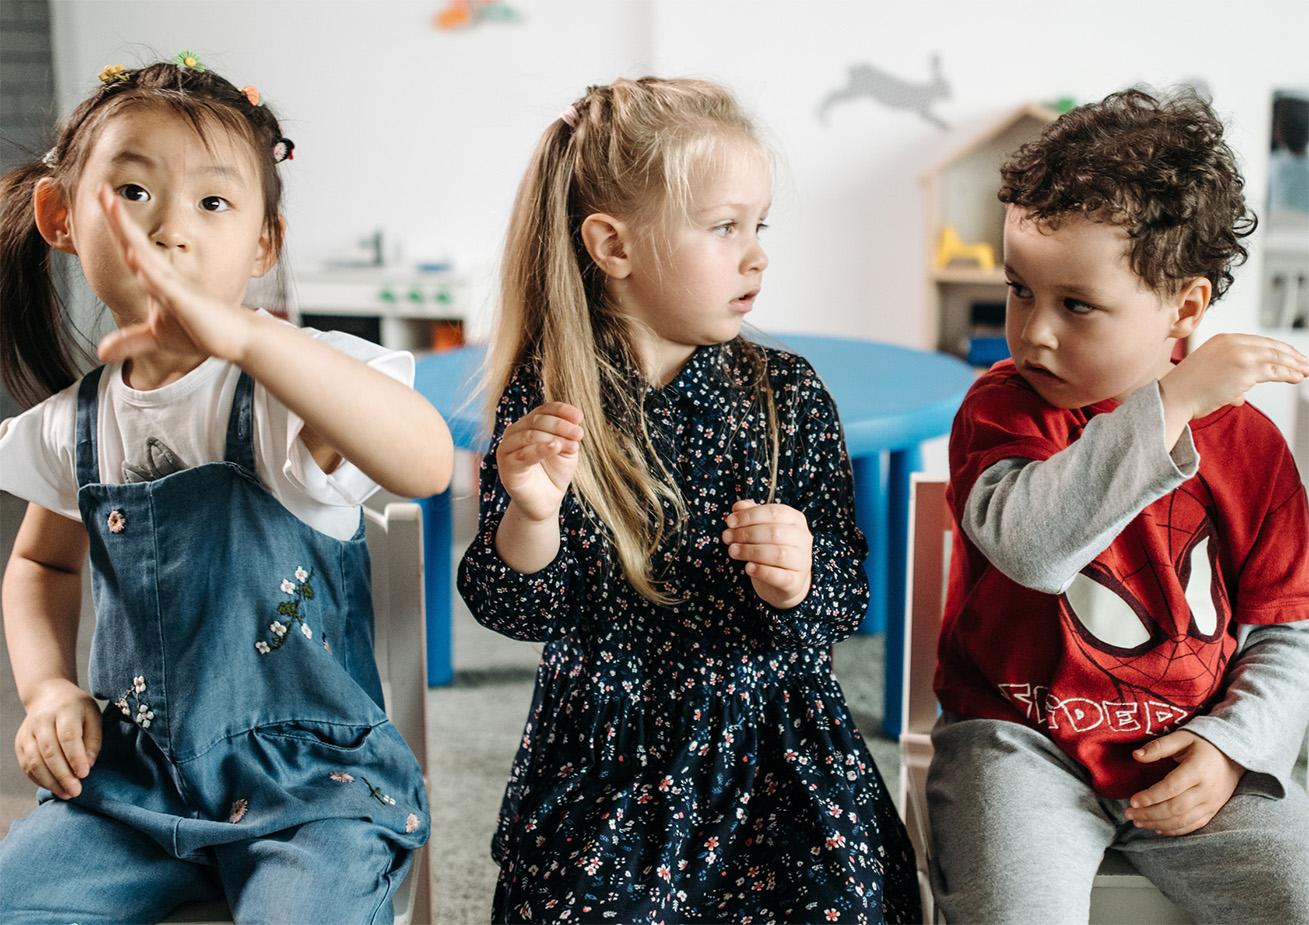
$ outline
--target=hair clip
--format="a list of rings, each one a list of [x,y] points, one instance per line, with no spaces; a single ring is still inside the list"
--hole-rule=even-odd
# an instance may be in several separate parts
[[[262,105],[262,98],[259,89],[253,85],[248,85],[241,88],[241,91],[252,107],[258,107]]]
[[[191,70],[202,73],[205,72],[206,68],[195,53],[189,50],[185,50],[178,53],[175,57],[174,61],[177,67]]]
[[[113,64],[107,66],[99,73],[98,78],[102,84],[109,85],[118,82],[124,82],[129,80],[129,75],[125,67],[120,64]]]
[[[574,104],[570,104],[561,114],[559,118],[571,129],[575,129],[579,118],[579,112]]]
[[[59,163],[58,159],[57,146],[49,149],[41,158],[41,163],[51,170],[55,169]]]
[[[284,161],[293,159],[294,143],[291,139],[283,137],[278,139],[273,148],[273,155],[275,163],[280,163]]]

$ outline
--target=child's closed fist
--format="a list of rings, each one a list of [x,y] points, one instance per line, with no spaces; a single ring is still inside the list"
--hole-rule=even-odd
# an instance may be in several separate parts
[[[784,504],[760,504],[742,499],[734,504],[722,537],[732,558],[743,561],[755,591],[761,599],[777,609],[788,609],[800,603],[809,593],[812,576],[812,536],[803,513]]]
[[[101,747],[102,735],[100,712],[94,699],[72,682],[62,679],[43,683],[27,706],[27,714],[15,737],[15,750],[20,767],[34,783],[51,791],[60,799],[70,799],[81,794],[81,779],[87,777]]]
[[[1125,814],[1137,827],[1149,829],[1163,835],[1183,835],[1203,828],[1230,799],[1245,769],[1208,741],[1186,730],[1179,730],[1154,740],[1136,750],[1132,756],[1140,762],[1149,763],[1171,756],[1178,765],[1157,784],[1132,796]]]
[[[551,402],[540,405],[506,428],[496,452],[497,466],[501,483],[522,515],[533,522],[557,518],[561,503],[574,475],[579,459],[580,445],[585,433],[582,426],[583,414],[577,407],[561,402]]]

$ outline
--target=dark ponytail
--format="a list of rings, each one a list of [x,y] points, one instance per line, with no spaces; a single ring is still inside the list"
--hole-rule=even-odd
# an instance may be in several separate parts
[[[0,365],[6,390],[23,406],[31,405],[74,382],[88,358],[69,325],[55,284],[52,249],[37,230],[32,197],[38,180],[51,175],[51,169],[40,161],[15,168],[0,178]]]

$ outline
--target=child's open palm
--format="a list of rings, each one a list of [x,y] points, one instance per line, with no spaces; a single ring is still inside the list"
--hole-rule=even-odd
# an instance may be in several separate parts
[[[108,362],[156,350],[184,353],[201,353],[239,362],[244,355],[249,334],[249,312],[239,305],[229,304],[203,291],[182,276],[151,244],[141,229],[124,214],[121,200],[106,186],[98,192],[99,200],[126,264],[149,297],[149,312],[145,321],[125,326],[104,338],[99,345],[100,358]]]
[[[1183,835],[1203,828],[1230,799],[1245,769],[1204,738],[1185,730],[1178,730],[1151,741],[1132,753],[1135,759],[1146,764],[1171,756],[1178,765],[1155,785],[1132,796],[1125,815],[1137,826],[1165,835]]]
[[[789,609],[804,600],[810,590],[812,575],[812,536],[803,513],[782,503],[762,504],[742,499],[734,504],[722,537],[732,558],[743,561],[755,591],[762,600],[779,609]]]
[[[557,518],[562,500],[573,478],[579,459],[580,445],[584,435],[582,410],[563,402],[548,402],[537,407],[507,427],[496,452],[496,461],[501,483],[522,514],[532,521],[542,521]]]

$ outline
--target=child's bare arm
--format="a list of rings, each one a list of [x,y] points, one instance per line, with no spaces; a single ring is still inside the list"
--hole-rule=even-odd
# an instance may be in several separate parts
[[[17,688],[27,714],[14,741],[19,765],[34,782],[67,799],[81,792],[79,778],[85,777],[95,760],[101,741],[99,710],[94,700],[78,686],[75,654],[82,592],[81,572],[88,544],[84,525],[30,503],[5,571],[3,586],[3,607],[6,638]]]

